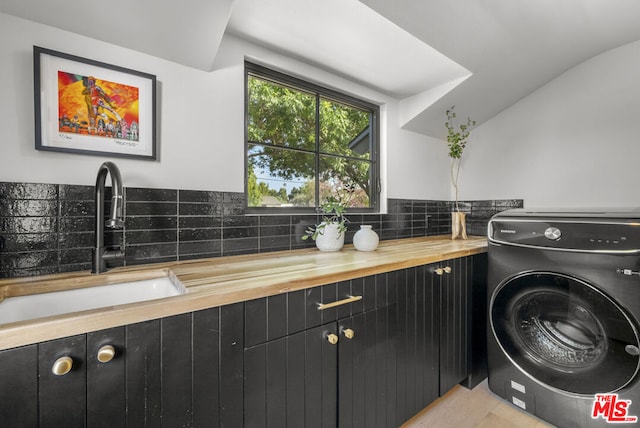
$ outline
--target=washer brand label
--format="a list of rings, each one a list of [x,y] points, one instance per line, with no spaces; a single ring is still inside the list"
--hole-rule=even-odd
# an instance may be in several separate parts
[[[593,419],[601,418],[610,423],[636,423],[638,419],[637,416],[632,416],[628,414],[631,403],[631,400],[627,400],[619,399],[618,394],[596,394],[594,400],[591,417]]]

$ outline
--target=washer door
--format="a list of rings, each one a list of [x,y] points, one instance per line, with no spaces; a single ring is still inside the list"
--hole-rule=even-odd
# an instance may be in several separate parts
[[[639,351],[640,345],[636,327],[620,306],[596,288],[581,280],[561,274],[544,272],[533,272],[519,275],[508,280],[494,291],[490,304],[490,321],[494,336],[504,352],[516,366],[534,380],[549,388],[579,395],[589,395],[617,391],[629,383],[637,374],[640,362]]]

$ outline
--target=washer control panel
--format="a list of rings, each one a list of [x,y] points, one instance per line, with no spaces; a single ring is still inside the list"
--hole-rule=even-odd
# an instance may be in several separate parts
[[[527,246],[568,250],[619,253],[640,253],[640,222],[574,221],[562,219],[532,219],[498,218],[494,217],[489,223],[488,236],[490,242],[508,245]]]

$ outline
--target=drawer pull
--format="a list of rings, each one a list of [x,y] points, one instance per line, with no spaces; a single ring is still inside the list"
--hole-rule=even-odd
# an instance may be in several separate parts
[[[61,376],[65,375],[70,372],[73,366],[73,361],[71,357],[65,356],[57,359],[54,363],[52,367],[52,373],[57,376]]]
[[[115,354],[115,348],[111,345],[104,345],[98,350],[97,357],[98,361],[102,363],[106,363],[110,361],[114,358]]]
[[[362,296],[349,296],[349,297],[338,301],[324,304],[323,303],[319,303],[317,309],[319,310],[323,310],[328,309],[346,304],[354,302],[362,299]]]
[[[343,330],[342,331],[343,335],[348,339],[353,339],[355,335],[355,334],[354,330],[347,328]]]
[[[443,268],[437,268],[435,269],[435,273],[440,276],[441,276],[445,273],[449,274],[452,270],[451,267],[447,266]]]
[[[331,344],[334,345],[338,344],[339,338],[336,334],[331,333],[326,336],[327,341]]]

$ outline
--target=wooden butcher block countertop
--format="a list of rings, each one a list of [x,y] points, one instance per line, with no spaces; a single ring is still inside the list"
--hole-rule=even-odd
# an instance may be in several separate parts
[[[487,242],[485,237],[471,237],[467,240],[452,240],[448,237],[439,236],[383,241],[374,252],[360,252],[348,245],[338,252],[320,252],[316,248],[205,259],[117,268],[98,275],[81,272],[0,280],[0,299],[23,295],[124,282],[173,275],[186,287],[186,294],[150,301],[133,303],[0,325],[0,350],[72,335],[195,311],[335,282],[487,252]]]

